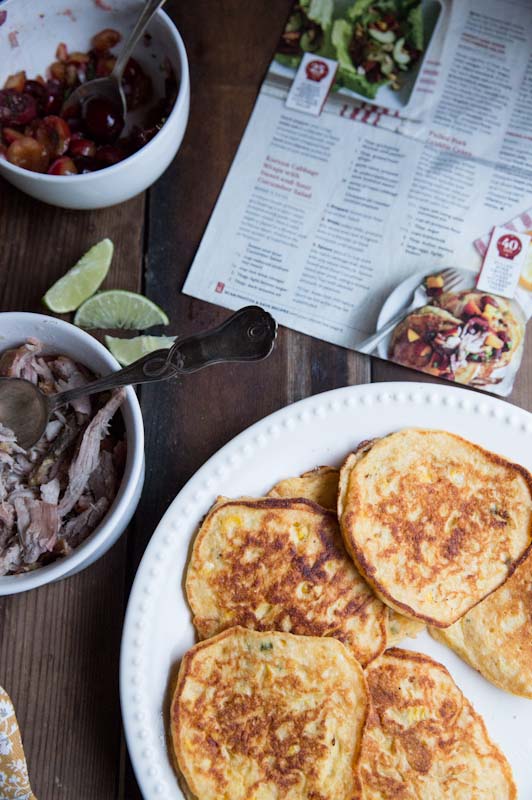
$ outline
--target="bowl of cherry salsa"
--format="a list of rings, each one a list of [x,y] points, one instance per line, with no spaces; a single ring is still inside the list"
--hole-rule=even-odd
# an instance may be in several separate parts
[[[102,28],[91,36],[86,49],[75,49],[80,38],[78,33],[74,43],[59,41],[44,69],[34,73],[28,68],[18,68],[9,72],[0,85],[0,174],[29,194],[50,203],[71,208],[96,208],[112,205],[133,196],[154,182],[168,165],[179,148],[188,118],[189,90],[185,49],[179,35],[168,16],[161,11],[154,17],[148,32],[127,64],[122,83],[127,105],[127,114],[105,97],[93,97],[84,103],[72,105],[67,101],[75,89],[86,81],[108,76],[113,69],[123,36],[127,31],[127,14],[106,11],[99,6],[78,2],[79,10],[70,7],[69,23],[83,25],[83,16],[88,15],[94,25],[94,17],[122,25]],[[1,35],[12,19],[13,30],[7,30],[7,41],[11,43],[11,60],[20,66],[23,55],[25,27],[15,18],[16,3],[9,1],[1,6],[7,12],[0,33],[0,69],[5,70],[2,51],[6,41]],[[36,0],[36,5],[43,8],[44,19],[55,16],[50,8],[54,1],[46,3]],[[130,22],[134,20],[139,5],[130,5]]]

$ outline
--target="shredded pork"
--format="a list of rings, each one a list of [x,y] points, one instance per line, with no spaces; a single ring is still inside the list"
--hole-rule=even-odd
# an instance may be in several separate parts
[[[123,469],[125,441],[109,430],[111,422],[124,398],[124,389],[111,393],[80,399],[56,412],[50,421],[41,440],[27,452],[18,446],[14,434],[0,423],[0,576],[28,571],[69,553],[88,537],[107,512],[117,492]],[[21,377],[39,385],[43,392],[51,394],[84,385],[95,377],[65,355],[44,355],[41,343],[33,338],[20,347],[3,353],[0,359],[0,377]]]

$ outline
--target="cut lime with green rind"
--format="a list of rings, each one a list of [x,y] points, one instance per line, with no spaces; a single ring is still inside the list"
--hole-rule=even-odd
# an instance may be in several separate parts
[[[112,241],[107,238],[101,241],[88,250],[72,268],[49,289],[43,298],[44,305],[54,313],[65,313],[76,310],[79,306],[96,292],[103,282],[108,273],[113,255],[114,247]]]
[[[175,341],[175,337],[144,335],[128,339],[109,336],[107,335],[105,339],[106,344],[111,353],[122,366],[127,366],[145,355],[160,349],[166,349],[171,347]]]
[[[167,325],[169,321],[167,316],[163,310],[149,299],[139,294],[123,290],[111,290],[98,293],[86,301],[78,310],[73,321],[77,326],[88,329],[100,328],[107,329],[118,329],[143,330],[156,325]]]

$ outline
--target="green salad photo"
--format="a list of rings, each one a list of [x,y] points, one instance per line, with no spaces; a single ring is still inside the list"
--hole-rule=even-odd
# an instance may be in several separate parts
[[[301,0],[293,8],[282,35],[276,54],[276,61],[296,69],[304,52],[311,52],[337,60],[339,65],[334,90],[345,88],[371,99],[375,98],[379,89],[385,85],[396,91],[402,87],[402,77],[418,63],[424,50],[424,36],[421,0],[357,0],[340,15],[338,11],[339,3],[335,5],[334,0]]]

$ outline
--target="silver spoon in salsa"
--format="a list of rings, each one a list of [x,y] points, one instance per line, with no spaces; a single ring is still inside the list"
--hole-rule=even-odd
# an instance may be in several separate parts
[[[63,118],[81,116],[87,133],[93,136],[96,141],[104,143],[112,143],[119,137],[124,127],[127,110],[126,99],[122,85],[123,74],[134,49],[157,10],[164,4],[165,0],[147,0],[137,21],[122,47],[110,76],[87,81],[74,90],[64,103],[61,113]]]

